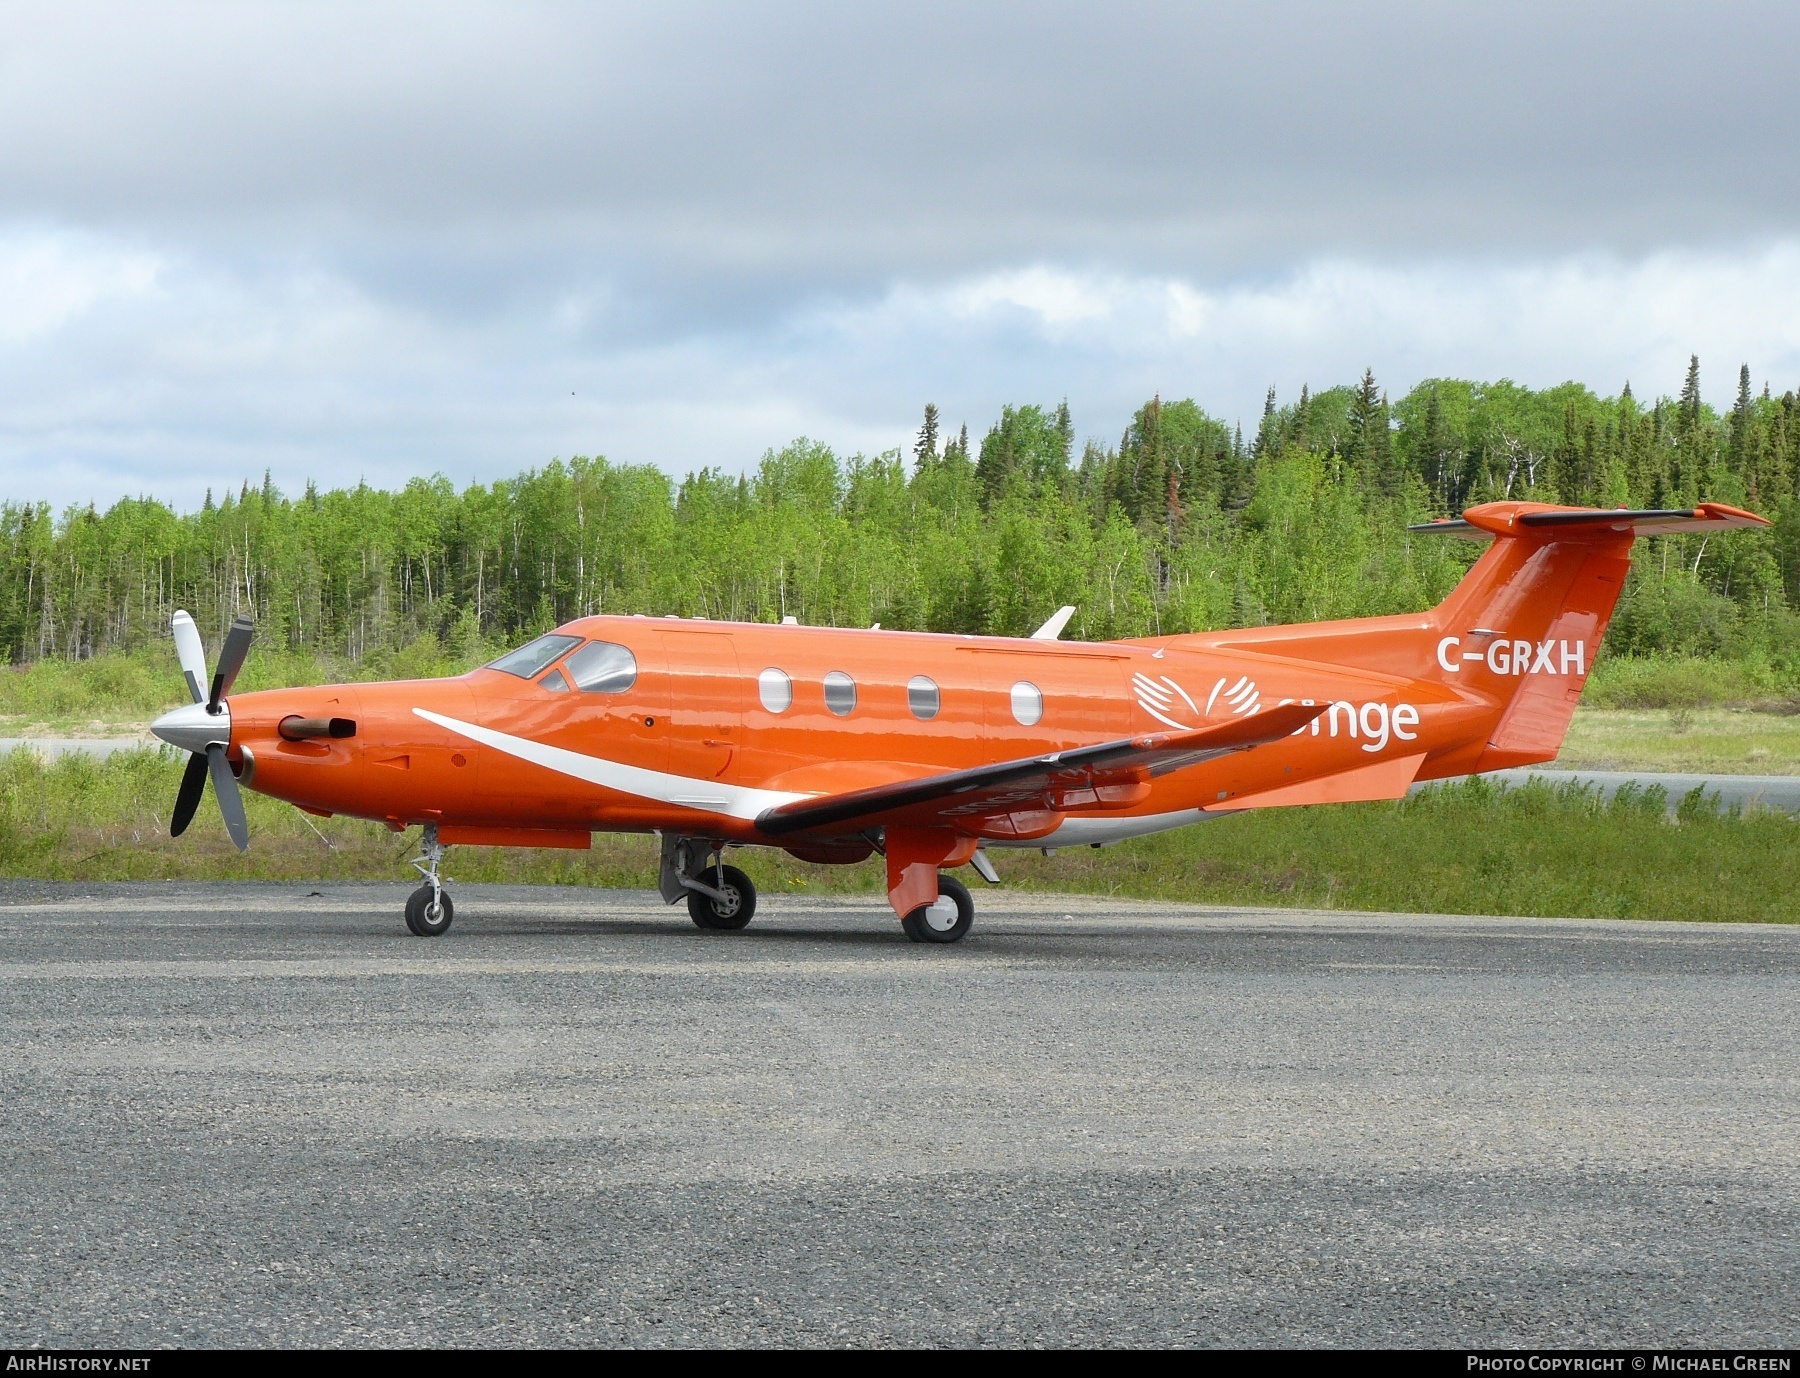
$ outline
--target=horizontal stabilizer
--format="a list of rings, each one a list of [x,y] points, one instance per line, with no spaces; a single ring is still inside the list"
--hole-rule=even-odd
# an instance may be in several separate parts
[[[1411,532],[1452,535],[1481,540],[1518,531],[1565,532],[1574,538],[1587,533],[1629,532],[1637,537],[1768,526],[1768,520],[1756,514],[1724,504],[1707,502],[1692,509],[1611,509],[1560,508],[1525,504],[1490,504],[1472,508],[1460,519],[1447,519],[1408,526]]]
[[[1143,736],[846,792],[794,801],[764,811],[755,820],[765,835],[782,836],[828,828],[854,831],[900,821],[912,826],[945,825],[1024,808],[1055,808],[1055,796],[1107,788],[1160,776],[1205,761],[1290,736],[1326,711],[1326,706],[1290,704],[1214,727]]]

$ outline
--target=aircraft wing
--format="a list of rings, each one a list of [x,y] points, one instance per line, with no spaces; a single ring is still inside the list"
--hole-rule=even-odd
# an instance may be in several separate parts
[[[1055,808],[1057,797],[1138,782],[1289,736],[1326,711],[1326,706],[1290,704],[1214,727],[1141,736],[836,794],[798,800],[765,810],[755,821],[760,831],[773,837],[830,828],[853,832],[894,822],[926,826],[1028,808]]]

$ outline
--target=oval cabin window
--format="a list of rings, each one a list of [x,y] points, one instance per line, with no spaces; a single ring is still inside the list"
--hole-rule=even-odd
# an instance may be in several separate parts
[[[775,668],[767,668],[758,675],[758,692],[762,707],[771,714],[781,714],[791,705],[793,696],[791,678],[784,672]]]
[[[857,694],[856,685],[852,677],[843,672],[835,671],[827,674],[823,682],[825,702],[829,710],[837,716],[847,716],[855,709]]]
[[[920,720],[930,720],[939,713],[941,705],[939,688],[931,678],[921,675],[909,680],[907,690],[909,707],[913,715]]]
[[[585,692],[615,694],[628,690],[635,684],[637,665],[634,655],[628,648],[612,643],[594,641],[588,643],[568,657],[561,667],[578,689]]]
[[[1011,709],[1016,721],[1025,726],[1034,726],[1040,722],[1044,713],[1043,695],[1037,686],[1029,682],[1018,682],[1011,688]]]

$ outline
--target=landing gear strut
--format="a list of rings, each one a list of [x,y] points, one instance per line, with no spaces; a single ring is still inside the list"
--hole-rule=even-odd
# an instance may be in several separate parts
[[[663,835],[659,890],[666,902],[672,904],[685,899],[692,921],[700,928],[710,930],[739,930],[748,925],[755,912],[757,896],[753,883],[743,871],[722,862],[722,847],[699,839]]]
[[[424,827],[420,856],[411,863],[427,881],[409,897],[405,909],[405,918],[409,930],[420,937],[440,936],[450,927],[454,912],[452,901],[444,889],[437,869],[449,849],[439,841],[437,825],[429,824]]]
[[[974,909],[971,893],[961,881],[949,875],[940,875],[938,883],[939,897],[933,904],[918,907],[902,919],[903,930],[913,942],[945,944],[957,942],[965,936],[972,925]]]

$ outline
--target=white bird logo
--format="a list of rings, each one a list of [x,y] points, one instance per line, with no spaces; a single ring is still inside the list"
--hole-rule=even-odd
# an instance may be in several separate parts
[[[1225,689],[1226,681],[1222,676],[1214,686],[1208,700],[1207,713],[1211,712],[1215,701],[1219,699],[1222,690],[1226,705],[1230,711],[1238,715],[1247,715],[1254,712],[1260,705],[1260,696],[1256,683],[1246,677],[1241,677],[1229,689]]]
[[[1141,673],[1133,673],[1133,687],[1137,700],[1142,708],[1159,721],[1178,730],[1190,730],[1192,725],[1178,721],[1168,714],[1175,711],[1177,698],[1198,718],[1200,714],[1197,705],[1180,685],[1166,675],[1154,680]]]

